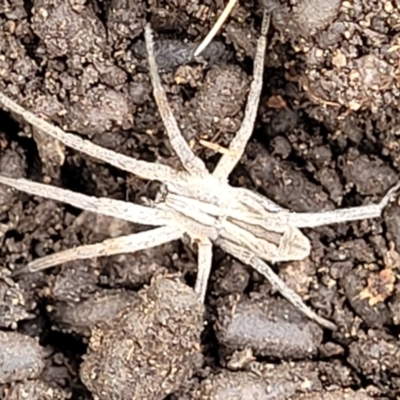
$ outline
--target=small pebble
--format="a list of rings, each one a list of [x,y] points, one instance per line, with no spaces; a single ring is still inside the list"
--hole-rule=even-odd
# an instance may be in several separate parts
[[[0,384],[8,383],[16,381],[20,381],[26,379],[33,379],[38,377],[44,368],[44,355],[42,349],[37,340],[34,339],[16,332],[8,332],[0,331]]]
[[[220,343],[230,351],[246,348],[251,348],[254,354],[260,356],[267,356],[282,359],[302,359],[309,358],[317,354],[318,348],[322,341],[322,329],[315,323],[307,319],[284,300],[278,299],[249,299],[238,303],[230,302],[218,308],[217,337]]]

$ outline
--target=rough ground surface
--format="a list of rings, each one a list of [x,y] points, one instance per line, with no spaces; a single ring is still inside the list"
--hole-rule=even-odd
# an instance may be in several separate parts
[[[308,260],[278,265],[280,276],[318,312],[341,327],[336,333],[324,332],[291,309],[257,273],[216,249],[204,316],[182,284],[194,285],[196,252],[185,243],[174,243],[140,253],[73,263],[38,274],[12,278],[11,269],[37,257],[77,245],[140,230],[138,226],[87,213],[61,204],[0,188],[0,397],[6,399],[91,399],[92,394],[105,399],[141,392],[147,370],[161,390],[143,395],[149,400],[220,399],[396,399],[400,391],[400,281],[400,206],[391,204],[380,219],[307,230],[314,249]],[[259,191],[276,202],[295,211],[317,211],[378,201],[389,187],[399,179],[400,11],[400,0],[263,0],[261,5],[242,0],[217,39],[199,62],[192,62],[192,51],[209,29],[225,2],[198,0],[127,1],[123,0],[34,0],[30,2],[7,0],[0,3],[0,88],[23,105],[71,131],[129,156],[179,166],[167,142],[151,93],[143,45],[143,25],[150,20],[157,34],[157,62],[164,68],[163,79],[172,107],[193,149],[213,167],[217,158],[216,148],[227,146],[242,119],[262,7],[273,10],[263,91],[255,133],[239,166],[232,175],[232,183]],[[89,194],[133,201],[153,196],[157,187],[63,147],[0,110],[0,173],[46,182]],[[118,380],[120,387],[107,387],[107,377],[116,366],[123,366],[127,378]],[[168,288],[158,293],[156,277],[168,273],[182,278],[167,278]],[[132,331],[132,318],[141,322],[142,330]],[[148,334],[157,327],[161,334],[150,341]],[[129,343],[121,340],[121,332],[125,332]]]

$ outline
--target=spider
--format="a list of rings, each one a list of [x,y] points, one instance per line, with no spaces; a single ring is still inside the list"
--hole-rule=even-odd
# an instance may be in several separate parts
[[[150,25],[145,26],[145,37],[149,67],[154,96],[169,140],[182,165],[183,170],[176,170],[168,166],[134,159],[96,145],[73,134],[66,132],[28,111],[0,92],[0,103],[2,107],[23,117],[25,121],[67,146],[147,180],[156,180],[164,184],[154,203],[147,205],[140,205],[114,199],[93,197],[52,186],[26,180],[0,176],[0,183],[30,194],[66,203],[81,209],[153,227],[147,231],[110,239],[95,244],[85,245],[48,255],[30,262],[22,268],[22,272],[34,272],[70,261],[139,251],[182,238],[186,233],[198,248],[198,272],[194,290],[198,294],[200,301],[204,302],[212,261],[213,243],[242,262],[252,267],[270,281],[273,287],[309,318],[329,329],[337,329],[334,323],[321,317],[306,306],[299,295],[286,286],[263,259],[273,262],[296,260],[302,260],[310,254],[311,248],[308,238],[298,228],[314,227],[335,223],[379,217],[395,191],[400,187],[400,182],[387,192],[379,204],[368,205],[318,213],[295,213],[285,209],[259,194],[246,189],[229,185],[227,178],[242,156],[253,131],[261,92],[267,33],[270,19],[269,13],[264,13],[261,34],[257,42],[253,75],[242,124],[229,146],[228,151],[223,153],[212,174],[208,171],[203,161],[194,154],[183,137],[169,105],[157,68],[154,54],[152,32]]]

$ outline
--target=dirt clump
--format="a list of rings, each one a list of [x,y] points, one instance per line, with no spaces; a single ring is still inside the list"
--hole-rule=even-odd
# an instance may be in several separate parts
[[[203,323],[203,308],[192,289],[175,279],[167,278],[156,278],[150,287],[139,292],[137,301],[113,318],[93,330],[88,352],[81,367],[81,378],[90,391],[99,399],[143,398],[152,399],[164,399],[167,395],[176,391],[188,380],[202,363],[200,339]]]

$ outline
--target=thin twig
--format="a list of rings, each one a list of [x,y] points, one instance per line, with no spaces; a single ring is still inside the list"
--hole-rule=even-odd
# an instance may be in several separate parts
[[[195,57],[199,56],[205,49],[213,39],[222,26],[236,4],[238,0],[229,0],[229,1],[227,5],[213,27],[201,43],[196,50],[194,54]]]

